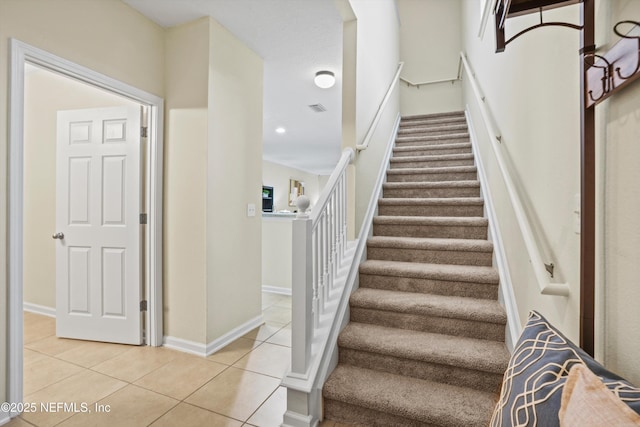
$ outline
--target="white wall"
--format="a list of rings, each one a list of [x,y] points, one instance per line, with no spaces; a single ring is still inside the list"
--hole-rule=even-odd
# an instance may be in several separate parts
[[[404,62],[402,77],[414,83],[456,78],[458,73],[459,53],[462,48],[462,21],[461,0],[397,0],[401,22],[400,29],[400,60]],[[446,82],[417,87],[410,87],[405,83],[401,83],[400,100],[400,108],[403,116],[463,110],[461,81],[453,83]]]
[[[324,187],[324,183],[328,180],[328,176],[317,175],[297,169],[292,168],[267,161],[263,161],[262,183],[266,186],[270,186],[274,187],[274,212],[278,210],[287,210],[292,211],[297,208],[288,205],[289,181],[291,179],[297,180],[305,183],[305,195],[311,200],[311,208],[315,205]],[[323,184],[319,183],[322,178]]]
[[[163,96],[164,40],[163,29],[119,1],[82,2],[67,0],[52,1],[44,0],[1,0],[0,5],[0,165],[0,259],[7,260],[7,180],[7,167],[8,71],[9,67],[8,58],[9,37],[13,37],[68,59],[156,95]],[[1,316],[0,321],[0,360],[0,400],[6,400],[6,316]],[[7,265],[4,261],[0,266],[0,312],[7,313]],[[88,19],[97,16],[101,19]]]
[[[399,21],[395,0],[351,0],[351,5],[357,19],[356,106],[356,142],[362,143],[368,130],[396,72],[399,60]],[[359,231],[383,155],[389,139],[391,129],[399,110],[399,89],[396,87],[369,147],[357,155],[355,166],[355,234]]]
[[[25,75],[24,146],[24,171],[23,282],[24,302],[55,309],[55,241],[51,237],[55,230],[56,182],[56,111],[64,110],[136,105],[126,99],[44,70],[38,70]]]
[[[464,0],[462,4],[463,16],[463,45],[502,137],[501,150],[513,169],[513,177],[531,221],[544,250],[545,261],[555,263],[557,280],[569,282],[571,295],[567,298],[541,295],[511,206],[489,145],[488,137],[468,81],[464,80],[464,102],[470,110],[481,145],[481,156],[487,172],[507,256],[520,319],[523,324],[530,309],[537,309],[572,339],[578,341],[579,325],[579,235],[575,233],[576,215],[576,194],[580,193],[579,82],[579,33],[565,28],[542,28],[526,34],[509,45],[504,53],[495,54],[495,33],[490,21],[482,40],[477,37],[480,18],[480,1]],[[545,20],[579,22],[579,5],[548,11]],[[538,21],[537,14],[508,20],[508,35]]]
[[[282,288],[277,290],[281,292],[290,292],[292,287],[292,228],[293,218],[289,217],[263,217],[262,232],[262,285],[271,288]]]
[[[603,207],[599,225],[600,233],[599,238],[604,257],[599,259],[598,270],[602,272],[604,293],[599,294],[596,305],[604,308],[604,319],[598,319],[602,326],[596,343],[603,344],[603,354],[607,367],[638,385],[640,384],[640,367],[637,362],[637,356],[640,352],[640,323],[638,307],[640,300],[640,232],[640,171],[637,164],[640,157],[640,83],[636,82],[597,107],[596,113],[602,128],[597,141],[600,158],[599,180],[603,185],[598,205]],[[612,31],[613,25],[622,20],[640,21],[640,2],[629,0],[615,0],[610,2],[600,1],[596,3],[597,41],[599,45],[611,45],[619,39]]]

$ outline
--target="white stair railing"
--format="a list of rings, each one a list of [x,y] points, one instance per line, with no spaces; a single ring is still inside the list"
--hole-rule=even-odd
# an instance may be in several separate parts
[[[324,331],[320,320],[329,309],[332,295],[336,289],[339,270],[343,265],[347,251],[347,166],[355,159],[355,152],[350,148],[346,148],[319,199],[309,215],[306,211],[309,206],[309,199],[305,196],[297,197],[296,202],[299,213],[293,222],[292,311],[292,348],[290,377],[307,380],[313,376],[313,366],[317,368],[316,357],[320,352],[319,348],[312,348],[313,343]]]

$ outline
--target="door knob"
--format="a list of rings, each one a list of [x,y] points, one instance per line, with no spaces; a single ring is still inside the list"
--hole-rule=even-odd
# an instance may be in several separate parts
[[[64,239],[64,234],[62,232],[58,232],[52,235],[53,240],[54,239],[60,239],[60,240]]]

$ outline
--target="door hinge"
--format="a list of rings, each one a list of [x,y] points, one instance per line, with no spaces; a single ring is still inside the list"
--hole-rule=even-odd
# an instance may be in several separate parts
[[[147,300],[144,300],[140,301],[140,311],[142,312],[147,311]]]
[[[148,136],[148,127],[143,126],[142,128],[141,126],[141,132],[140,136],[143,138],[149,137]]]
[[[140,224],[142,225],[146,225],[148,220],[148,217],[146,213],[141,213],[140,216]]]

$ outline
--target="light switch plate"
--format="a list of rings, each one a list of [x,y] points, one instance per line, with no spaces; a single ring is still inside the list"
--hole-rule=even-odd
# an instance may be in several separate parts
[[[251,204],[251,203],[247,205],[247,216],[250,217],[255,217],[256,215],[256,209],[255,204]]]

